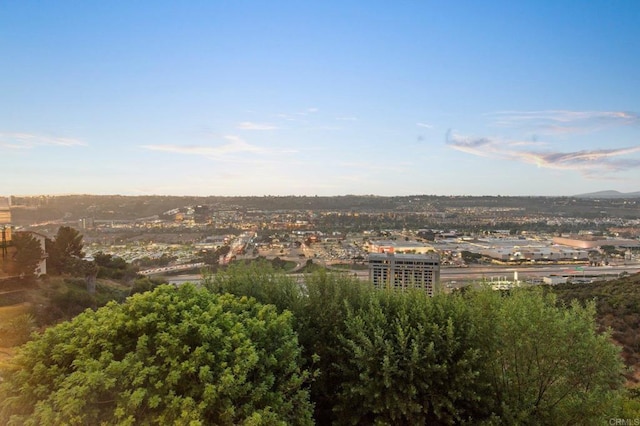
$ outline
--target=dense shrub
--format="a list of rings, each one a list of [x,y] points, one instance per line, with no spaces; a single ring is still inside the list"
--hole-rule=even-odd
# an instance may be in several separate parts
[[[302,387],[309,375],[299,367],[300,352],[290,313],[278,314],[275,307],[258,304],[254,299],[212,294],[189,285],[178,288],[162,286],[152,292],[135,295],[122,304],[111,303],[95,311],[86,311],[72,320],[46,330],[41,336],[25,345],[15,360],[15,370],[3,373],[5,380],[0,386],[0,424],[224,424],[311,424],[311,408],[307,393]]]
[[[154,283],[140,279],[140,294],[95,312],[87,311],[72,321],[46,332],[39,341],[27,344],[18,364],[24,369],[7,375],[0,399],[4,420],[52,423],[202,422],[216,424],[248,422],[254,424],[310,422],[311,406],[315,405],[314,420],[319,424],[601,424],[611,418],[625,418],[639,409],[634,393],[621,394],[624,370],[618,350],[608,333],[596,326],[596,305],[585,296],[584,303],[559,303],[541,288],[496,292],[485,288],[429,298],[423,293],[378,291],[350,276],[319,271],[300,278],[279,272],[266,262],[232,265],[214,276],[206,277],[203,291],[188,285],[177,289],[166,285],[149,292]],[[628,298],[618,288],[603,306],[625,307],[627,314],[621,318],[610,312],[610,320],[636,324]],[[615,335],[630,348],[637,345],[637,334]],[[71,290],[84,291],[82,280],[66,283]]]
[[[483,419],[489,415],[484,395],[489,392],[489,384],[478,379],[484,361],[477,346],[477,336],[469,303],[460,297],[448,296],[427,297],[423,292],[380,292],[366,307],[356,310],[350,309],[346,321],[346,329],[340,340],[346,353],[340,368],[344,380],[339,389],[335,411],[339,424],[450,424]]]
[[[306,362],[319,370],[311,388],[312,400],[315,404],[315,419],[321,424],[443,424],[462,423],[553,424],[555,420],[588,424],[601,422],[606,414],[614,412],[624,370],[617,349],[609,340],[609,335],[597,333],[594,306],[558,306],[554,298],[539,291],[518,290],[505,294],[486,289],[430,298],[420,292],[394,293],[372,290],[368,285],[343,274],[330,274],[323,271],[308,275],[300,285],[269,268],[263,269],[254,266],[232,268],[207,283],[212,291],[252,295],[260,300],[294,312],[296,326]]]
[[[20,345],[28,341],[32,332],[35,330],[36,323],[34,317],[30,314],[20,314],[9,320],[0,323],[0,347],[11,347]]]

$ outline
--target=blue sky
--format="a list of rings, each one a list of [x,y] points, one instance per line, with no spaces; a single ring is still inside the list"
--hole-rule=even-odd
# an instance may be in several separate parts
[[[48,2],[8,1],[0,3],[0,112],[1,194],[248,195],[436,194],[441,195],[568,195],[601,190],[640,191],[640,1],[430,1],[363,1],[152,1],[70,1]]]

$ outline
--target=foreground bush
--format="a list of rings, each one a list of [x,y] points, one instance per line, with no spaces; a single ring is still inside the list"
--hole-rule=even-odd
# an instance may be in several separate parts
[[[289,312],[279,314],[273,306],[262,305],[253,299],[213,294],[186,284],[178,289],[164,285],[154,291],[133,296],[120,306],[113,302],[95,311],[86,311],[74,319],[49,329],[35,340],[25,345],[16,359],[13,371],[3,372],[4,381],[0,386],[0,424],[219,424],[311,424],[311,408],[307,393],[302,387],[308,376],[299,366],[300,350]]]
[[[235,266],[206,280],[204,291],[188,285],[178,289],[166,286],[128,299],[122,306],[112,304],[54,328],[25,346],[13,372],[4,373],[5,382],[0,387],[0,424],[310,424],[311,406],[315,404],[314,419],[318,424],[581,424],[603,424],[615,418],[634,418],[638,410],[636,394],[621,394],[624,371],[618,348],[610,342],[610,335],[597,333],[594,304],[564,306],[538,289],[517,289],[505,294],[486,289],[430,298],[423,293],[377,291],[347,275],[322,272],[307,275],[303,283],[263,265]],[[300,365],[317,370],[307,395],[305,383],[309,376]]]
[[[426,297],[423,292],[385,292],[379,292],[363,309],[350,309],[346,321],[346,329],[341,338],[344,354],[340,367],[344,381],[339,388],[335,409],[339,424],[458,424],[464,421],[477,421],[490,415],[485,397],[489,392],[489,385],[480,375],[485,360],[477,346],[477,335],[469,303],[460,297],[448,296]]]
[[[607,334],[597,333],[594,304],[563,306],[537,289],[514,290],[508,295],[486,289],[430,298],[419,292],[372,291],[369,285],[344,275],[322,272],[310,274],[301,285],[271,269],[254,265],[248,268],[239,266],[217,276],[207,286],[213,292],[229,292],[239,295],[247,294],[292,312],[306,363],[319,370],[311,386],[311,396],[315,407],[314,418],[320,424],[598,424],[617,416],[624,369],[618,350]]]
[[[612,343],[609,334],[597,332],[595,304],[589,302],[585,307],[574,301],[570,306],[557,305],[554,295],[544,295],[540,288],[512,290],[507,296],[489,289],[473,293],[469,297],[469,303],[474,312],[474,323],[478,330],[477,348],[486,356],[482,374],[489,379],[491,384],[489,397],[495,404],[493,408],[503,422],[511,424],[602,424],[612,417],[620,398],[625,369],[620,354],[620,348]]]
[[[307,365],[317,369],[318,373],[311,385],[311,397],[315,407],[314,417],[318,424],[331,424],[337,421],[336,414],[333,409],[337,402],[336,393],[344,380],[341,366],[348,361],[349,354],[343,350],[340,339],[346,328],[347,310],[367,305],[373,293],[369,285],[344,274],[330,274],[323,270],[305,276],[304,284],[297,283],[294,277],[277,272],[269,263],[263,261],[247,265],[233,264],[225,271],[209,277],[205,281],[205,286],[210,290],[220,294],[229,293],[254,297],[262,303],[274,304],[282,311],[287,310],[294,313],[294,323]]]

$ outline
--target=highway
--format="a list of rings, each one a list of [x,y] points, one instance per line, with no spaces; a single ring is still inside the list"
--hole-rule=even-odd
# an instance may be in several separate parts
[[[640,272],[640,264],[635,264],[631,265],[621,265],[594,267],[586,266],[562,265],[520,266],[484,266],[461,268],[441,268],[440,281],[446,281],[500,278],[507,280],[512,280],[517,270],[519,280],[525,280],[528,278],[539,278],[553,275],[558,276],[589,277],[607,275],[618,275],[624,272],[631,274]],[[357,274],[360,279],[368,279],[368,271],[358,271]]]
[[[538,278],[551,275],[562,276],[588,276],[611,275],[618,275],[623,272],[631,274],[640,272],[640,264],[635,264],[631,265],[593,266],[557,265],[525,266],[504,266],[457,268],[441,268],[441,281],[445,280],[466,279],[475,279],[495,277],[506,277],[511,280],[517,270],[519,280],[530,278]]]
[[[462,268],[441,268],[440,282],[482,279],[499,279],[512,280],[516,271],[518,272],[518,279],[537,278],[554,275],[558,276],[589,277],[611,275],[620,275],[623,271],[632,274],[640,272],[640,263],[625,265],[601,266],[577,266],[580,270],[573,265],[511,266],[485,266]],[[168,282],[173,283],[196,282],[202,279],[201,274],[188,274],[169,277]],[[350,271],[361,280],[368,280],[368,274],[367,270]],[[291,274],[295,276],[302,274]]]
[[[201,262],[197,263],[183,264],[163,267],[159,267],[145,270],[138,272],[141,275],[149,276],[152,275],[161,275],[165,273],[178,271],[183,270],[187,270],[197,268],[201,268],[205,266],[205,264]]]

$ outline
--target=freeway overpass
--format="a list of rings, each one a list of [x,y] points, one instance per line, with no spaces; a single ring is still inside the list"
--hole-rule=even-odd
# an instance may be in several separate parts
[[[142,271],[138,272],[139,274],[147,276],[156,275],[160,275],[173,272],[190,270],[196,268],[202,268],[205,264],[201,262],[195,263],[176,265],[149,269]]]

